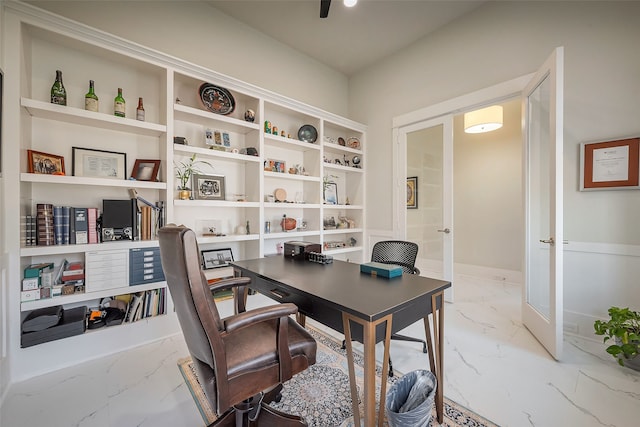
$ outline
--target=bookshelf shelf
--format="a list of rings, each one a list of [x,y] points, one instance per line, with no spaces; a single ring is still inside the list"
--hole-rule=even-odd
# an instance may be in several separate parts
[[[93,186],[116,187],[143,189],[149,189],[164,190],[168,187],[165,182],[154,182],[131,180],[123,180],[103,178],[86,177],[66,176],[27,173],[21,173],[20,178],[22,182],[40,183],[58,185],[74,185]]]

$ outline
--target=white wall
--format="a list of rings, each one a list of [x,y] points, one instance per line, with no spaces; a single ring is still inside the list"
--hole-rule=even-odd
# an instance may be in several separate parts
[[[352,119],[368,124],[368,168],[381,172],[369,175],[368,190],[383,194],[391,192],[392,118],[536,71],[556,46],[565,46],[565,126],[564,135],[565,175],[565,238],[597,257],[598,243],[610,243],[640,246],[640,193],[636,190],[588,192],[578,192],[579,158],[578,149],[580,142],[608,140],[640,134],[638,114],[640,55],[636,40],[640,40],[640,2],[490,2],[382,62],[351,78],[349,88]],[[637,282],[628,272],[604,281],[595,277],[604,277],[612,266],[626,263],[598,263],[599,275],[584,275],[582,262],[567,262],[565,268],[565,308],[570,314],[586,319],[606,315],[607,307],[616,304],[640,308],[640,292],[627,292],[637,288]],[[392,229],[392,208],[388,201],[368,194],[368,226],[379,230]],[[603,289],[607,289],[599,299],[590,299],[583,290]],[[589,258],[572,251],[571,256],[589,262]],[[636,254],[635,264],[640,264]]]
[[[124,2],[102,1],[38,1],[28,3],[126,39],[288,97],[342,116],[347,114],[348,81],[344,75],[235,20],[203,2],[179,1],[156,1]]]
[[[4,316],[7,311],[5,306],[7,303],[5,296],[7,291],[5,280],[5,270],[7,263],[7,259],[3,219],[4,215],[0,215],[0,408],[4,400],[4,396],[7,386],[9,376],[8,371],[9,367],[7,358],[5,356],[5,342],[8,338],[4,332],[6,326]],[[4,10],[0,6],[0,58],[3,58],[4,50],[1,36],[4,17]],[[4,199],[3,195],[4,187],[4,180],[0,171],[0,213],[4,211]],[[0,133],[4,133],[3,130],[7,123],[3,121],[0,126]],[[7,143],[0,135],[0,150],[2,150],[2,145]],[[4,161],[0,155],[0,162]],[[4,171],[4,165],[0,169]],[[1,98],[0,102],[5,102]],[[4,106],[1,110],[4,111]]]

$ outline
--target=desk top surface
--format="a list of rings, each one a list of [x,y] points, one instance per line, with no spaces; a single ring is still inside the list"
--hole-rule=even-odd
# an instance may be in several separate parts
[[[406,306],[443,290],[451,286],[450,282],[414,275],[404,274],[400,277],[390,279],[368,275],[360,272],[360,265],[336,260],[331,264],[323,265],[306,261],[279,256],[233,262],[234,267],[256,275],[268,282],[275,284],[280,288],[287,288],[308,295],[315,300],[320,300],[341,310],[371,321],[397,311]]]

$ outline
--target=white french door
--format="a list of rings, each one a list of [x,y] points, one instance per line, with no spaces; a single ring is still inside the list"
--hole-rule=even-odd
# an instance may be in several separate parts
[[[416,264],[422,275],[449,281],[453,279],[453,119],[452,114],[442,117],[402,127],[398,130],[398,147],[402,164],[398,166],[405,172],[399,175],[405,177],[417,177],[417,199],[415,208],[407,208],[406,202],[397,204],[399,221],[400,238],[418,243],[420,247]],[[404,196],[409,191],[406,181],[401,178],[397,184],[397,193]],[[453,303],[453,287],[445,290],[445,299]]]
[[[525,287],[522,302],[522,322],[556,360],[561,358],[563,337],[563,185],[563,48],[559,47],[548,58],[523,91],[522,102],[524,148],[523,152],[524,166],[525,244],[525,265],[524,269]]]

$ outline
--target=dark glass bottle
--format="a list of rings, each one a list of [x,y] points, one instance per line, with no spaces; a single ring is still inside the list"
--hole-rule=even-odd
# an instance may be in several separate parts
[[[98,108],[99,106],[98,101],[98,97],[95,93],[94,84],[94,80],[89,81],[90,86],[89,87],[89,92],[85,96],[85,110],[91,111],[98,112]]]
[[[125,100],[122,95],[122,88],[118,88],[118,95],[115,97],[114,102],[114,115],[120,117],[125,117]]]
[[[67,96],[66,91],[63,84],[62,77],[62,70],[56,70],[56,78],[54,83],[51,89],[51,103],[59,105],[67,105]]]
[[[140,96],[138,106],[136,110],[136,119],[140,121],[145,121],[145,111],[143,105],[143,98],[141,97]]]

